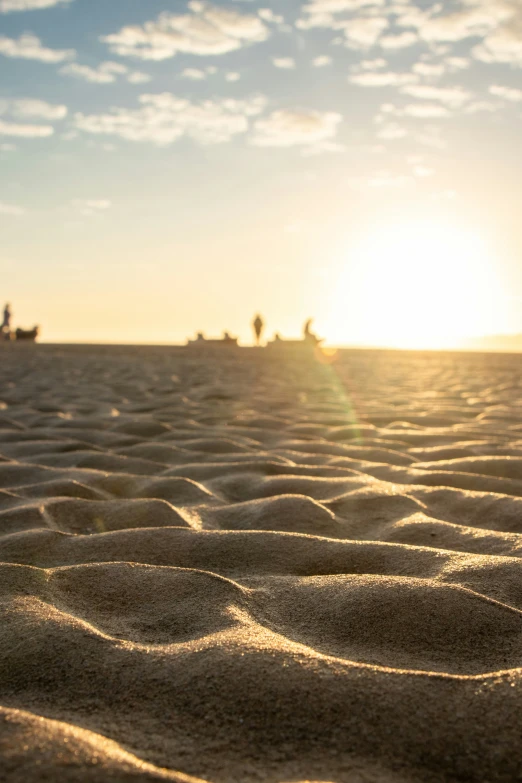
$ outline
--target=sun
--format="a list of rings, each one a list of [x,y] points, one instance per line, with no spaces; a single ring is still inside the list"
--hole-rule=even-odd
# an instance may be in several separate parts
[[[448,221],[437,221],[426,219],[385,224],[362,240],[345,263],[339,291],[349,290],[350,316],[347,320],[346,295],[335,308],[335,331],[340,332],[344,321],[355,333],[349,341],[367,344],[405,348],[436,348],[453,347],[467,337],[486,334],[492,329],[492,317],[499,288],[492,257],[478,230],[456,226]]]

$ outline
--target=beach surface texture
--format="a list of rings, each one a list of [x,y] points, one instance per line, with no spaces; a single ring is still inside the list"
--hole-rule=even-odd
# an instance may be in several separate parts
[[[428,783],[432,781],[515,781],[522,777],[522,355],[345,351],[334,364],[251,348],[203,354],[172,348],[8,345],[0,346],[0,779],[12,783],[48,781],[212,781]]]

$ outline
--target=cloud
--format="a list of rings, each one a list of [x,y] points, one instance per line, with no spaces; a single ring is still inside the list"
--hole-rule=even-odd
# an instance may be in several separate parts
[[[406,129],[397,123],[389,123],[385,125],[378,131],[377,136],[379,139],[386,140],[397,140],[405,137],[409,134]]]
[[[412,69],[414,73],[424,76],[428,78],[432,77],[434,78],[442,76],[445,72],[446,69],[444,63],[436,63],[438,64],[422,62],[422,61],[414,64]]]
[[[312,65],[315,67],[324,67],[329,66],[332,62],[332,57],[325,55],[315,57],[312,61]]]
[[[0,100],[0,115],[7,114],[19,118],[35,118],[44,119],[50,121],[63,119],[68,114],[67,106],[50,104],[44,101],[36,99],[15,99],[13,100]]]
[[[90,83],[105,84],[113,83],[117,81],[118,77],[123,76],[131,83],[142,83],[150,81],[150,76],[138,71],[130,71],[127,66],[120,63],[109,61],[101,63],[95,67],[73,63],[68,64],[60,69],[60,73],[66,75],[83,80]]]
[[[449,110],[445,107],[439,104],[419,103],[406,105],[402,111],[405,115],[413,117],[427,119],[448,117],[450,114]]]
[[[385,49],[393,50],[397,50],[409,47],[417,43],[418,41],[418,34],[411,32],[404,32],[398,35],[391,35],[382,37],[379,41],[379,46]]]
[[[0,0],[0,13],[21,12],[25,11],[38,10],[54,7],[54,6],[68,4],[74,0]]]
[[[337,14],[356,12],[367,10],[371,11],[385,6],[386,0],[313,0],[309,3],[305,4],[302,8],[304,15],[297,23],[297,27],[301,29],[307,29],[315,27],[330,27],[336,29],[338,22]]]
[[[235,136],[246,132],[249,125],[249,118],[262,112],[266,104],[266,100],[262,95],[243,101],[228,99],[207,100],[197,104],[169,93],[162,94],[142,95],[139,100],[141,105],[139,109],[113,108],[110,113],[86,115],[81,113],[75,114],[75,127],[87,133],[118,136],[129,141],[138,142],[151,142],[160,146],[168,146],[184,136],[203,144],[217,144],[227,142]]]
[[[243,14],[196,0],[192,0],[188,6],[190,13],[181,15],[164,12],[156,20],[146,22],[142,25],[124,26],[119,32],[102,37],[101,40],[109,45],[110,50],[117,55],[135,57],[144,60],[162,60],[174,57],[178,52],[200,55],[220,55],[239,49],[249,44],[265,40],[269,34],[269,29],[257,14]]]
[[[112,202],[107,199],[93,199],[89,200],[79,199],[74,199],[71,204],[79,210],[82,215],[86,216],[99,215],[106,211],[112,207]]]
[[[361,70],[368,71],[372,71],[379,70],[386,67],[388,64],[386,60],[382,58],[376,58],[372,60],[362,60],[357,66],[352,69],[353,72],[358,72]]]
[[[436,3],[426,11],[410,5],[397,19],[398,26],[415,29],[421,39],[432,44],[458,42],[473,38],[483,39],[472,50],[473,57],[484,62],[509,63],[515,65],[522,65],[522,5],[519,0],[462,0],[458,9],[448,3]]]
[[[207,77],[207,73],[203,70],[195,68],[185,68],[181,74],[181,77],[186,79],[193,80],[205,80]]]
[[[252,145],[264,147],[289,147],[294,146],[311,147],[333,139],[337,135],[338,126],[342,119],[342,115],[331,112],[321,112],[309,110],[301,110],[281,109],[273,112],[267,117],[256,121],[254,135],[251,140]]]
[[[273,57],[272,60],[273,65],[278,68],[283,69],[295,69],[296,65],[295,60],[291,57]]]
[[[0,202],[0,215],[4,215],[17,217],[23,215],[27,211],[23,208],[15,205],[8,204],[4,202]]]
[[[84,80],[88,82],[97,83],[112,83],[116,81],[117,75],[127,72],[126,67],[117,63],[111,62],[103,62],[95,68],[77,63],[71,63],[61,68],[60,73]]]
[[[387,17],[357,17],[343,23],[337,23],[336,29],[343,29],[346,40],[346,47],[357,49],[366,49],[374,46],[384,30],[388,29],[389,23]]]
[[[227,72],[225,76],[226,81],[230,82],[234,82],[238,81],[242,78],[241,77],[240,73],[236,72]]]
[[[492,85],[489,89],[490,94],[504,99],[511,102],[518,102],[522,101],[522,90],[499,85]]]
[[[416,165],[413,169],[414,175],[420,178],[424,178],[432,176],[436,172],[432,168],[422,165]]]
[[[258,14],[260,18],[268,22],[274,23],[280,26],[284,24],[284,17],[280,15],[275,14],[271,9],[268,8],[258,9]]]
[[[497,10],[497,17],[499,22],[485,37],[481,45],[476,46],[471,52],[476,59],[489,63],[505,63],[517,66],[522,66],[522,6],[519,0],[490,0],[492,4]]]
[[[149,74],[139,71],[133,71],[127,74],[127,81],[132,84],[142,84],[147,83],[151,81],[151,77]]]
[[[383,72],[375,72],[369,71],[367,72],[353,74],[349,76],[349,81],[359,86],[372,87],[398,87],[417,82],[418,78],[415,74],[409,73]]]
[[[12,58],[18,58],[36,60],[41,62],[54,64],[62,62],[69,59],[73,59],[76,54],[74,50],[56,50],[47,48],[43,46],[39,38],[31,34],[27,33],[22,35],[17,39],[12,39],[4,36],[0,36],[0,54]]]
[[[430,85],[425,85],[418,84],[414,85],[406,85],[401,88],[401,92],[410,96],[422,100],[439,102],[448,106],[459,108],[470,100],[474,96],[470,92],[461,87],[456,86],[452,87],[441,87]]]
[[[22,137],[29,138],[41,138],[48,137],[54,134],[54,127],[47,125],[26,125],[7,122],[0,120],[0,136]]]

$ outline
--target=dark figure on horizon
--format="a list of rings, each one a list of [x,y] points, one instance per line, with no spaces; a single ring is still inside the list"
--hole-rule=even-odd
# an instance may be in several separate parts
[[[253,327],[255,335],[256,341],[256,346],[257,344],[259,347],[262,332],[264,327],[264,323],[261,316],[257,314],[253,323]]]
[[[312,344],[317,345],[323,341],[315,335],[311,330],[311,325],[314,319],[310,318],[306,322],[304,326],[303,333],[303,337],[304,341]]]
[[[3,330],[10,330],[11,315],[12,316],[10,307],[10,303],[6,303],[3,314],[3,322],[1,328]]]
[[[313,319],[309,318],[306,322],[304,326],[303,333],[304,339],[308,341],[317,339],[311,330],[311,325],[313,321]]]

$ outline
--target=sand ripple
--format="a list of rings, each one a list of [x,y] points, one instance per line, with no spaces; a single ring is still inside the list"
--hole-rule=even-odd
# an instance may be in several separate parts
[[[522,383],[517,356],[345,352],[334,366],[294,359],[283,362],[253,349],[201,359],[177,349],[26,346],[1,348],[0,387],[0,758],[8,783],[47,781],[298,781],[510,781],[522,778]]]

